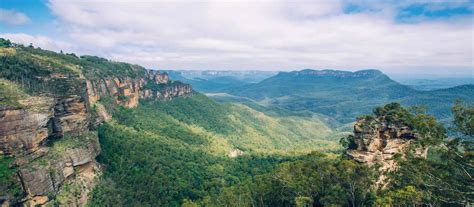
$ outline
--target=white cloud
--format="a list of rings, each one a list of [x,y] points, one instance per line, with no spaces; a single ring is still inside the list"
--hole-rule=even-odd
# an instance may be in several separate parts
[[[370,12],[347,14],[342,13],[342,2],[329,0],[311,1],[246,1],[197,1],[192,3],[181,1],[120,1],[112,3],[108,1],[70,1],[50,0],[48,5],[54,15],[58,16],[60,29],[72,40],[74,45],[90,48],[94,53],[125,61],[129,61],[150,67],[169,68],[208,69],[266,69],[337,68],[343,69],[378,68],[390,70],[436,68],[473,68],[473,22],[456,23],[444,21],[430,21],[413,24],[401,24],[395,22],[393,8],[384,4],[374,5],[375,10]]]
[[[20,12],[18,12],[14,10],[9,10],[0,8],[0,22],[2,22],[9,25],[20,25],[25,24],[30,22],[30,19],[24,14]]]
[[[57,52],[61,50],[66,51],[71,51],[75,49],[75,48],[72,44],[65,42],[51,39],[48,37],[40,35],[32,35],[21,33],[0,33],[0,37],[8,39],[12,41],[12,42],[19,43],[25,45],[33,44],[33,46],[55,51],[57,51]]]

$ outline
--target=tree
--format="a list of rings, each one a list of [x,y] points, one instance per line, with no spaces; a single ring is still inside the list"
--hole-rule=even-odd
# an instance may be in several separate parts
[[[384,194],[385,198],[376,200],[379,204],[386,203],[397,205],[413,205],[422,202],[426,205],[460,206],[464,206],[474,202],[474,186],[472,185],[474,172],[474,145],[472,141],[472,126],[471,124],[473,108],[457,102],[453,108],[454,120],[452,129],[458,133],[458,137],[452,137],[445,139],[447,133],[442,126],[433,119],[425,115],[417,115],[413,120],[413,126],[424,140],[422,140],[424,145],[430,147],[429,154],[427,158],[408,155],[407,159],[399,162],[400,165],[399,170],[391,174],[392,185],[388,191]]]
[[[7,39],[1,38],[0,39],[0,47],[11,47],[12,45],[11,41]]]
[[[452,111],[454,118],[454,125],[453,130],[460,133],[470,139],[472,139],[474,135],[474,107],[467,106],[466,104],[459,100],[457,100],[453,108],[452,107]]]

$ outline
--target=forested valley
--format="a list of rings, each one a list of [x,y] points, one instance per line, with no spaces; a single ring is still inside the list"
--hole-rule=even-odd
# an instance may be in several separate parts
[[[474,106],[470,99],[451,102],[449,122],[441,122],[421,107],[403,105],[397,102],[380,104],[372,109],[372,113],[351,118],[352,122],[337,126],[327,115],[293,112],[285,108],[274,108],[234,102],[219,103],[205,95],[193,90],[191,85],[170,79],[168,74],[134,65],[93,56],[57,53],[0,39],[0,201],[6,205],[58,206],[300,206],[471,206],[474,201],[473,175],[474,171]],[[443,91],[449,99],[454,96],[452,90]],[[469,94],[469,86],[459,89],[464,94]]]

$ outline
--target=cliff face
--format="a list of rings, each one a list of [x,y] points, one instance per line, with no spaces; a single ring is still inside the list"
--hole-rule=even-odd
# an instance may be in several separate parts
[[[14,64],[21,65],[21,58],[29,58],[38,65],[30,66],[40,72],[34,75],[18,78],[14,76],[0,76],[0,166],[7,165],[6,173],[0,172],[0,205],[14,205],[21,204],[25,206],[50,205],[82,206],[86,204],[89,192],[93,189],[96,179],[101,173],[101,169],[95,158],[101,152],[97,134],[91,127],[112,118],[102,103],[106,102],[131,108],[137,107],[140,99],[161,100],[171,100],[176,97],[192,95],[191,85],[171,81],[166,73],[145,70],[138,66],[112,62],[94,57],[74,58],[34,49],[15,48],[23,56],[15,57],[4,57],[6,65],[11,58]],[[0,71],[0,75],[13,73],[1,73],[9,68],[1,67]],[[24,84],[23,78],[27,78],[27,84]],[[111,71],[104,73],[105,68]],[[59,62],[67,62],[58,66]],[[27,67],[12,70],[22,70]],[[91,75],[92,72],[100,75]]]
[[[126,78],[110,77],[103,78],[96,80],[87,80],[86,83],[89,100],[89,104],[94,104],[102,98],[107,97],[112,97],[116,103],[131,108],[138,106],[139,99],[160,99],[169,100],[179,96],[186,96],[192,92],[192,88],[190,85],[177,82],[170,81],[167,73],[161,73],[157,71],[146,71],[145,76],[136,78],[124,77]]]
[[[354,126],[354,135],[351,139],[351,143],[346,153],[350,158],[360,163],[366,164],[370,166],[379,165],[378,171],[381,173],[376,184],[383,187],[387,182],[385,174],[397,169],[397,163],[393,156],[399,154],[403,158],[411,146],[411,143],[419,138],[419,136],[409,125],[402,122],[397,122],[391,121],[384,115],[374,117],[370,117],[358,118]],[[426,151],[418,150],[418,156],[426,156]]]
[[[364,119],[358,119],[354,127],[354,135],[355,149],[348,151],[348,155],[355,160],[362,163],[373,164],[377,162],[381,163],[386,169],[393,169],[394,165],[393,156],[398,153],[403,153],[406,148],[412,139],[416,139],[416,136],[408,126],[393,124],[389,124],[379,119],[374,119],[370,120]]]
[[[3,106],[0,110],[0,153],[4,156],[16,158],[9,166],[17,172],[15,176],[22,189],[17,198],[5,198],[11,203],[21,203],[32,206],[44,204],[50,200],[52,195],[57,195],[61,188],[69,183],[76,183],[84,177],[88,178],[83,191],[78,193],[78,198],[73,202],[80,205],[79,198],[87,195],[87,191],[93,187],[93,180],[100,170],[94,159],[100,153],[100,148],[96,134],[88,132],[88,113],[85,100],[82,96],[69,96],[61,98],[55,98],[47,96],[29,96],[24,99],[19,100],[21,107]],[[63,204],[72,204],[68,202]]]

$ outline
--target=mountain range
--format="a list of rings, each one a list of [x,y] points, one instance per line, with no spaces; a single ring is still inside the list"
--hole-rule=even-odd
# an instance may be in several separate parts
[[[247,83],[240,86],[230,86],[214,92],[213,98],[220,101],[242,102],[250,106],[260,105],[266,107],[279,108],[294,112],[313,112],[331,117],[343,124],[355,121],[354,117],[371,112],[374,107],[392,102],[398,102],[410,106],[424,106],[428,112],[445,121],[450,117],[450,106],[458,99],[474,102],[474,84],[468,84],[442,89],[427,91],[417,90],[409,86],[398,83],[379,70],[363,70],[354,72],[334,70],[318,70],[306,69],[301,71],[281,72],[276,75],[263,80],[257,83]]]
[[[384,103],[396,101],[412,105],[426,104],[429,112],[443,118],[453,110],[456,129],[453,133],[472,138],[472,119],[473,85],[464,85],[432,91],[419,91],[396,82],[376,69],[353,72],[330,70],[304,70],[274,74],[265,72],[162,72],[127,63],[114,61],[94,56],[57,53],[39,48],[17,44],[0,38],[0,205],[12,206],[315,206],[416,206],[424,201],[433,206],[472,203],[472,148],[467,139],[447,138],[446,129],[433,117],[418,111],[414,114],[398,103]],[[211,90],[216,93],[201,93],[191,85],[172,78],[193,82],[203,90]],[[452,104],[457,97],[463,99],[465,103]],[[429,152],[419,147],[429,146]]]

